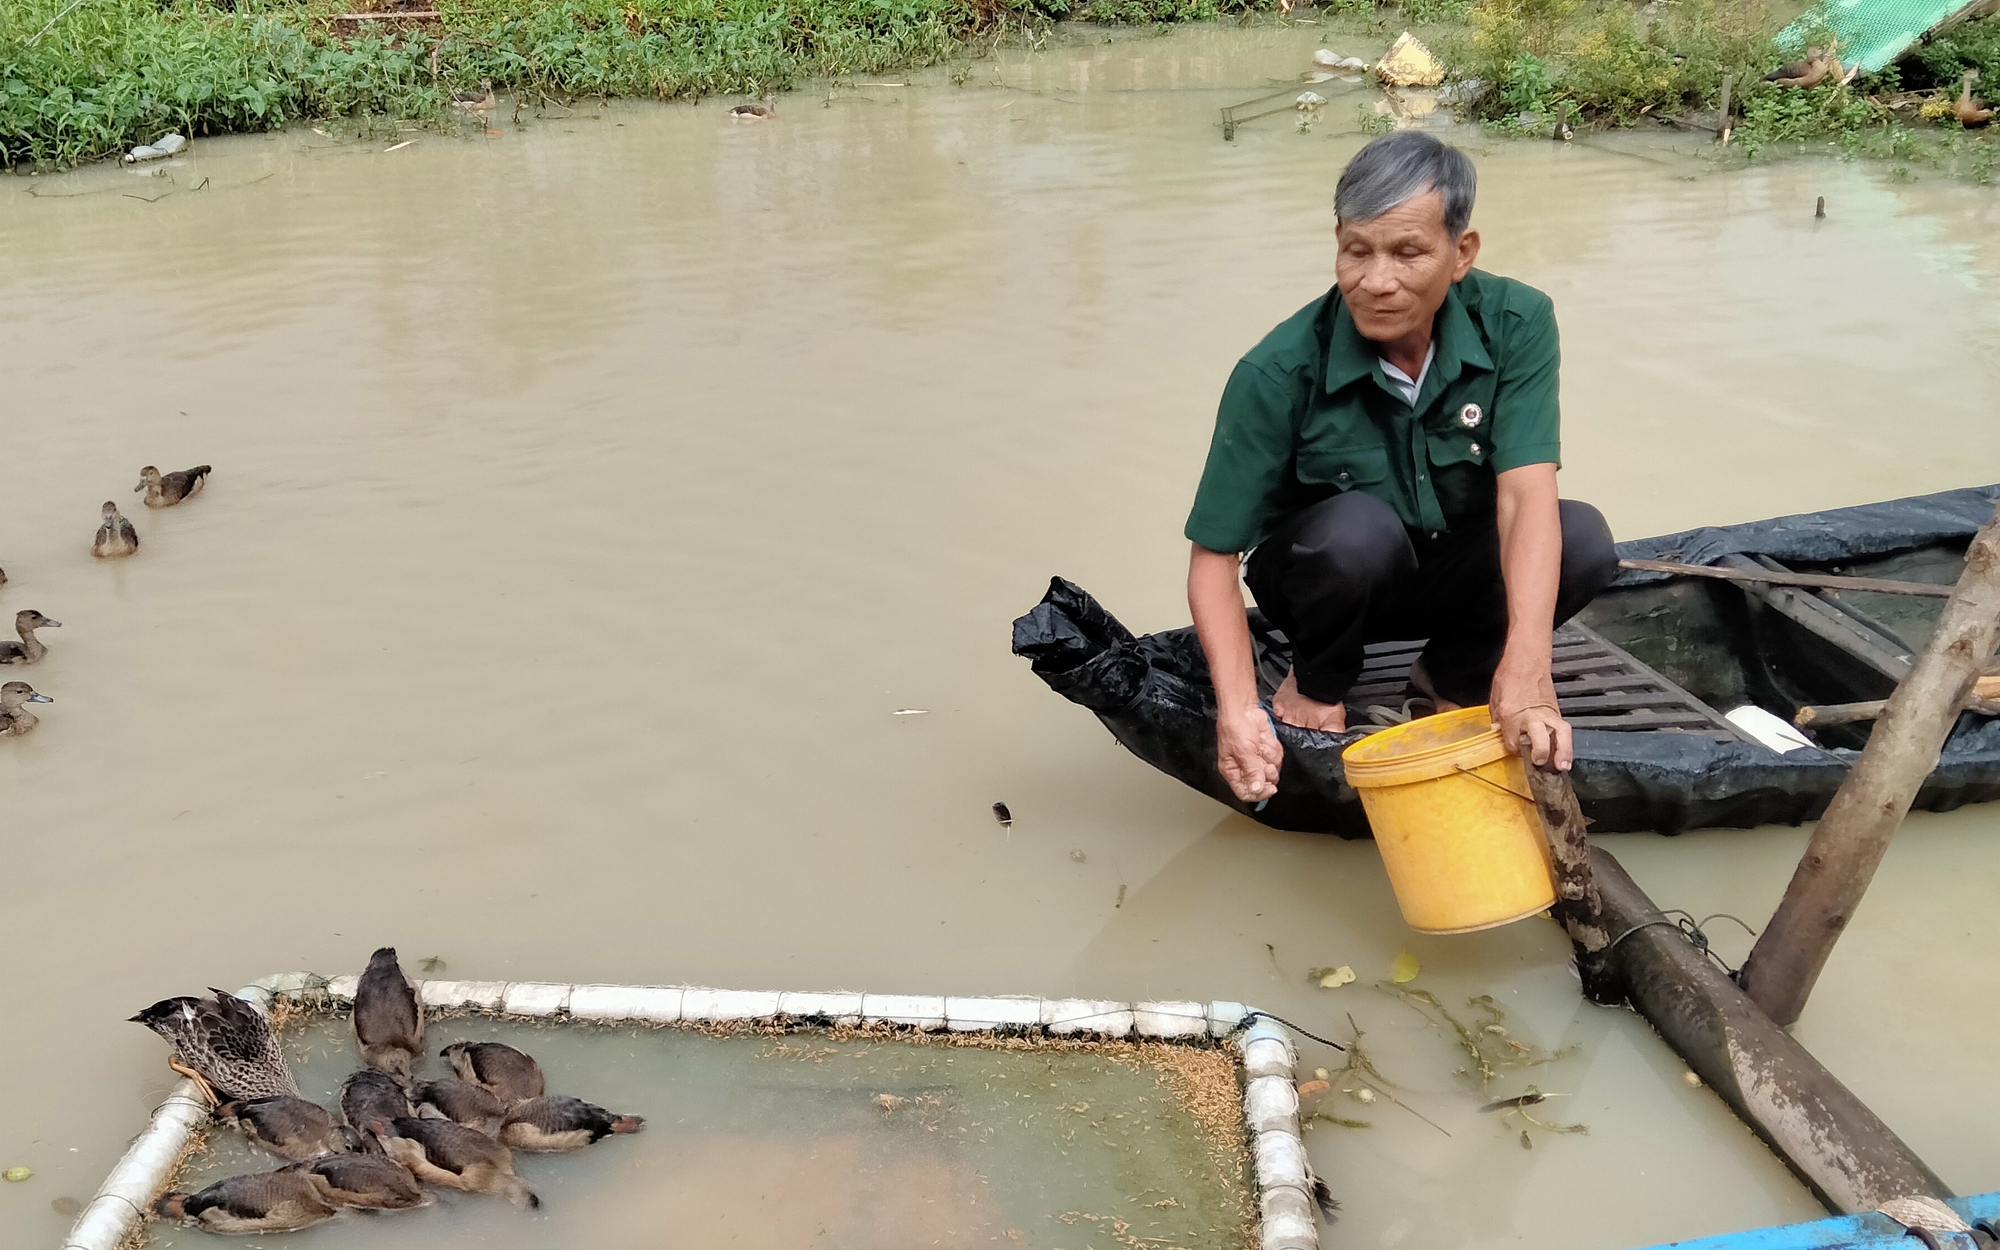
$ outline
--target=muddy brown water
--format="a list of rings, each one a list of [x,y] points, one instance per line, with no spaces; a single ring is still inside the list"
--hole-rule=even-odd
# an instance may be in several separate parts
[[[1263,830],[1151,771],[1007,653],[1008,624],[1061,572],[1141,630],[1183,624],[1184,520],[1222,378],[1243,349],[1329,282],[1331,183],[1361,140],[1344,84],[1310,133],[1270,117],[1222,143],[1215,112],[1301,70],[1320,33],[1302,28],[1065,43],[972,64],[969,78],[786,96],[772,124],[731,126],[720,102],[521,117],[490,138],[277,136],[201,141],[163,177],[112,167],[0,183],[0,341],[8,345],[1,609],[35,607],[65,622],[31,680],[57,700],[31,738],[3,743],[0,1162],[37,1173],[0,1191],[8,1244],[55,1245],[68,1221],[51,1203],[89,1194],[171,1081],[159,1040],[123,1019],[154,999],[294,968],[356,970],[379,943],[463,977],[1248,1000],[1344,1038],[1352,1015],[1386,1074],[1450,1136],[1381,1104],[1335,1108],[1370,1129],[1316,1128],[1311,1149],[1345,1207],[1330,1246],[1619,1248],[1815,1215],[1813,1201],[1633,1015],[1580,1005],[1557,933],[1536,921],[1472,937],[1418,938],[1400,924],[1371,845]],[[1510,144],[1477,136],[1485,264],[1550,291],[1565,330],[1566,493],[1598,503],[1625,537],[1942,489],[2000,477],[1997,206],[1993,191],[1814,158],[1738,169],[1669,136]],[[1911,820],[1822,981],[1799,1034],[1961,1192],[2000,1188],[1989,1147],[2000,1091],[1987,1004],[2000,959],[1984,934],[2000,815],[1977,809]],[[1783,829],[1609,839],[1662,906],[1768,916],[1804,834]],[[1371,986],[1406,948],[1446,1004],[1493,994],[1517,1037],[1570,1057],[1477,1089],[1442,1031]],[[603,1245],[650,1245],[657,1218],[702,1211],[697,1185],[632,1218],[577,1213],[481,1222],[481,1245],[540,1247],[589,1226]],[[1533,1082],[1590,1134],[1535,1139],[1473,1108]],[[206,494],[163,514],[136,505],[138,467],[217,466]],[[86,549],[104,498],[127,505],[145,545],[129,562],[96,564]],[[769,1221],[710,1211],[684,1244],[778,1245]],[[1305,968],[1343,963],[1361,979],[1336,991],[1307,986]],[[1716,921],[1718,948],[1735,960],[1747,944]]]

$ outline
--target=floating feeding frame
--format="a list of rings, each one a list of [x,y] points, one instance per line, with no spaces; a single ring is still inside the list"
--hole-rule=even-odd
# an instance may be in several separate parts
[[[927,1032],[1218,1043],[1236,1055],[1262,1250],[1319,1250],[1315,1202],[1299,1123],[1295,1049],[1285,1029],[1240,1003],[897,995],[844,992],[743,991],[696,987],[449,980],[424,980],[413,983],[427,1009],[472,1011],[503,1019],[668,1025],[892,1026]],[[176,1085],[79,1215],[60,1250],[118,1250],[141,1230],[153,1202],[171,1180],[210,1114],[192,1079]],[[351,1004],[359,977],[293,972],[262,979],[236,992],[266,1014],[278,1002]]]

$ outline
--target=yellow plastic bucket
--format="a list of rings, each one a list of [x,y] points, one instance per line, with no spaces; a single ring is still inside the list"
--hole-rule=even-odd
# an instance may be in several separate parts
[[[1347,781],[1359,794],[1404,918],[1417,931],[1460,934],[1506,924],[1546,910],[1556,900],[1547,841],[1529,793],[1523,761],[1506,751],[1484,705],[1419,719],[1374,734],[1350,746],[1342,756]]]

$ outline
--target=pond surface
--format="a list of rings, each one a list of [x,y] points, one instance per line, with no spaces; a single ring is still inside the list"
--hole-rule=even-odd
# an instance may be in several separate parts
[[[542,1200],[537,1210],[517,1210],[501,1197],[441,1190],[428,1208],[393,1214],[358,1212],[267,1242],[311,1250],[384,1250],[441,1245],[657,1246],[668,1229],[672,1245],[881,1250],[934,1246],[1054,1247],[1106,1240],[1121,1220],[1128,1235],[1190,1250],[1240,1250],[1250,1211],[1240,1139],[1211,1138],[1190,1108],[1200,1091],[1155,1062],[1172,1053],[1233,1088],[1233,1066],[1223,1053],[1168,1046],[1004,1049],[803,1031],[781,1037],[584,1026],[544,1028],[477,1017],[431,1019],[419,1080],[451,1075],[434,1051],[451,1040],[502,1040],[536,1055],[554,1092],[576,1095],[648,1121],[641,1132],[561,1155],[514,1152],[514,1167]],[[288,1051],[304,1095],[335,1106],[342,1080],[360,1065],[345,1013],[288,1031]],[[281,1165],[228,1129],[213,1130],[178,1186],[191,1192],[222,1177]],[[210,1234],[156,1224],[149,1247],[214,1247]]]
[[[1344,1208],[1328,1246],[1611,1250],[1815,1215],[1814,1202],[1633,1015],[1580,1004],[1559,935],[1540,921],[1467,937],[1418,938],[1398,918],[1372,845],[1263,830],[1150,770],[1007,653],[1008,627],[1062,573],[1141,631],[1185,624],[1183,522],[1232,361],[1331,280],[1333,179],[1362,140],[1343,84],[1311,130],[1268,117],[1221,141],[1218,112],[1298,73],[1319,31],[1210,29],[1009,54],[900,85],[787,95],[771,124],[730,125],[723,101],[508,118],[494,137],[284,135],[201,141],[162,178],[115,167],[0,182],[0,342],[7,343],[3,610],[35,607],[64,622],[31,680],[56,699],[32,737],[2,743],[1,1161],[37,1174],[0,1192],[8,1244],[56,1245],[68,1223],[51,1202],[88,1196],[172,1080],[159,1039],[124,1019],[154,999],[297,968],[353,972],[380,943],[469,978],[1246,1000],[1340,1039],[1354,1026],[1413,1109],[1346,1106],[1368,1130],[1319,1123],[1311,1149]],[[2000,202],[1993,191],[1813,159],[1740,169],[1671,134],[1516,144],[1464,134],[1480,165],[1483,264],[1551,292],[1565,333],[1566,493],[1599,504],[1623,537],[1862,502],[2000,478]],[[1910,820],[1823,979],[1798,1034],[1962,1193],[1994,1189],[2000,1066],[1985,1008],[2000,960],[1983,927],[2000,851],[2000,813],[1977,809]],[[1609,839],[1661,906],[1766,917],[1792,871],[1801,830]],[[1566,1059],[1479,1088],[1443,1028],[1372,986],[1406,948],[1443,1004],[1492,995],[1516,1038]],[[1535,1140],[1475,1108],[1533,1081],[1590,1133]],[[204,495],[154,514],[130,490],[146,464],[216,466]],[[103,499],[129,507],[145,547],[110,566],[86,553]],[[510,1210],[480,1226],[482,1245],[548,1245]],[[1323,991],[1304,972],[1344,963],[1361,979]],[[615,1141],[587,1163],[612,1165],[654,1145]],[[1748,941],[1714,921],[1718,950],[1735,961]],[[611,1061],[575,1088],[615,1093]]]

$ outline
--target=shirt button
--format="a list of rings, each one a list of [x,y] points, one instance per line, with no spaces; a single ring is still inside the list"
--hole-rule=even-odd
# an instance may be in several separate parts
[[[1338,475],[1338,479],[1343,482],[1350,480],[1350,473],[1347,471],[1341,471]]]
[[[1441,532],[1437,531],[1434,531],[1429,534],[1430,539],[1434,541],[1441,538]]]
[[[1480,444],[1476,442],[1470,445],[1470,450],[1475,456],[1481,454],[1482,448]]]

